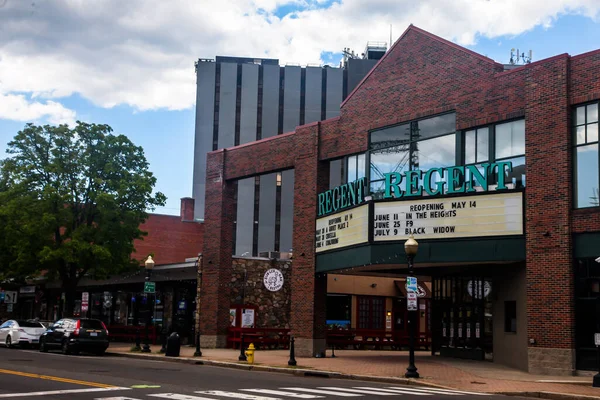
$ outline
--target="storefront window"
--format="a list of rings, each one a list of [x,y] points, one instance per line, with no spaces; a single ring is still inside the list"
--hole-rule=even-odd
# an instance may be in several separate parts
[[[352,297],[351,295],[333,294],[328,294],[327,297],[326,312],[326,316],[328,329],[349,329],[351,324],[351,301]]]
[[[600,206],[600,195],[599,191],[600,183],[599,171],[598,128],[598,103],[594,103],[577,107],[574,112],[574,141],[576,145],[574,153],[575,157],[575,208],[596,207]]]
[[[600,264],[596,262],[593,258],[576,259],[575,270],[575,298],[576,302],[575,307],[575,329],[577,369],[586,370],[595,370],[597,367],[597,350],[594,344],[594,334],[600,331]]]
[[[385,298],[383,297],[367,296],[358,296],[358,329],[384,329],[384,312]]]

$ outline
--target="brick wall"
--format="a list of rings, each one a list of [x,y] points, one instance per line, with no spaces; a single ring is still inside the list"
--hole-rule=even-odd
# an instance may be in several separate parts
[[[140,260],[142,264],[150,253],[154,254],[154,259],[157,265],[166,264],[180,263],[184,262],[186,258],[196,257],[202,250],[203,237],[204,229],[203,224],[189,221],[182,221],[181,217],[175,216],[155,214],[151,214],[145,223],[140,226],[140,229],[149,233],[141,240],[136,240],[134,244],[136,251],[131,257]]]

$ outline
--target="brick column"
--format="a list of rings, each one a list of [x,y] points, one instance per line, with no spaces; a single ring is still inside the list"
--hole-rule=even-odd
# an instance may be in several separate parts
[[[291,316],[291,326],[292,334],[296,339],[296,353],[300,356],[312,356],[324,354],[326,345],[325,340],[325,312],[326,280],[325,276],[317,278],[315,274],[315,223],[317,215],[317,194],[327,189],[329,176],[328,162],[318,162],[318,138],[320,122],[298,128],[296,132],[296,147],[298,154],[295,163],[294,220],[293,246],[294,256],[292,271]]]
[[[220,150],[208,154],[207,165],[205,214],[204,231],[202,283],[200,301],[200,322],[202,347],[225,347],[228,327],[229,327],[230,287],[232,272],[232,249],[234,206],[234,187],[233,182],[224,181],[224,170],[226,151]]]
[[[534,339],[535,343],[528,346],[529,372],[557,375],[572,375],[574,368],[574,275],[572,257],[572,243],[569,216],[572,205],[571,162],[571,145],[569,125],[568,76],[568,57],[564,55],[530,67],[527,72],[526,89],[526,156],[527,174],[526,203],[527,283],[527,322],[528,339]]]

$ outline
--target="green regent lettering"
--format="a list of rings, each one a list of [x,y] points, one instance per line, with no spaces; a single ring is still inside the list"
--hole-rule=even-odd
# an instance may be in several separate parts
[[[364,194],[366,183],[366,178],[360,178],[360,179],[334,188],[322,193],[318,193],[318,216],[320,216],[349,207],[360,204],[364,201]]]
[[[443,193],[451,194],[456,193],[468,193],[476,191],[475,186],[479,186],[486,192],[489,188],[489,177],[495,172],[498,178],[496,190],[506,190],[506,174],[512,171],[512,162],[496,162],[491,164],[485,163],[480,166],[456,166],[444,168],[434,168],[424,172],[420,170],[407,171],[406,173],[393,172],[384,174],[385,180],[385,187],[384,198],[395,198],[421,196],[424,190],[428,195],[437,195]],[[471,179],[466,180],[465,177],[470,175]]]

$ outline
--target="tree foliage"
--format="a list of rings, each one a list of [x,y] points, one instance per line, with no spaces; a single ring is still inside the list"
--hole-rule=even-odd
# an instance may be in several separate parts
[[[150,170],[142,148],[135,145],[124,135],[113,135],[109,125],[79,123],[72,129],[65,125],[55,126],[27,124],[8,145],[9,156],[0,163],[0,277],[18,279],[43,273],[51,279],[60,279],[68,299],[82,277],[102,278],[139,266],[139,261],[131,258],[134,248],[133,241],[145,235],[138,227],[147,217],[147,211],[164,204],[166,199],[162,193],[152,193],[156,180]]]

